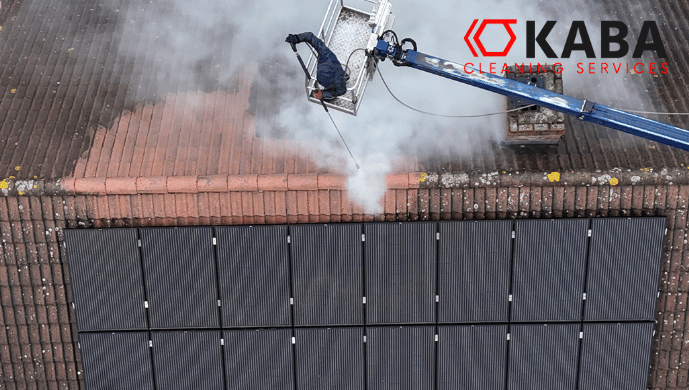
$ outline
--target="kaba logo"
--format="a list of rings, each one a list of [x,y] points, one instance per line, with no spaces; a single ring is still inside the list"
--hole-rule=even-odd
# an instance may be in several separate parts
[[[475,58],[479,56],[471,42],[472,39],[478,48],[482,56],[490,56],[503,57],[507,55],[516,40],[516,36],[512,30],[510,24],[517,24],[517,19],[484,19],[479,26],[472,38],[472,32],[478,23],[476,18],[471,25],[464,38],[464,39]],[[601,58],[620,58],[627,55],[630,47],[626,39],[630,28],[622,21],[601,21],[601,43],[600,52]],[[590,39],[588,31],[584,21],[572,21],[560,58],[570,58],[574,51],[582,51],[589,58],[596,58],[596,54]],[[637,38],[632,57],[640,58],[645,51],[654,51],[661,58],[667,58],[667,54],[655,21],[645,21],[642,26]],[[557,22],[548,20],[537,34],[535,21],[526,21],[526,58],[535,58],[535,49],[537,44],[548,58],[558,58],[547,40],[550,33]],[[480,38],[485,28],[488,24],[501,24],[505,29],[511,38],[503,51],[487,51]],[[613,44],[617,45],[613,50]]]
[[[516,40],[516,36],[512,30],[509,24],[517,24],[517,19],[484,19],[480,25],[476,33],[473,37],[473,39],[483,56],[506,56],[509,51]],[[503,51],[497,52],[490,52],[486,51],[484,46],[480,39],[481,35],[488,24],[502,24],[505,28],[509,35],[510,39]],[[474,57],[478,57],[476,52],[469,39],[470,35],[479,20],[475,19],[471,25],[464,38]]]

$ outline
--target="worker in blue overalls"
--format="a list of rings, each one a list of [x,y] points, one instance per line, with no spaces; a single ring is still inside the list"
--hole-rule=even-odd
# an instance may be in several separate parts
[[[318,54],[317,81],[320,86],[314,92],[314,98],[321,100],[331,100],[346,93],[346,76],[341,64],[334,53],[318,38],[310,32],[298,34],[289,34],[285,41],[296,44],[302,42],[306,42],[312,46]]]

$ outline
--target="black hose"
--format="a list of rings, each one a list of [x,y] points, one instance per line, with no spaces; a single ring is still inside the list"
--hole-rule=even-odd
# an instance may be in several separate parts
[[[350,53],[350,54],[345,65],[345,72],[349,78],[350,74],[349,73],[350,71],[348,66],[351,58],[354,53],[358,51],[365,51],[365,49],[363,48],[358,48],[356,49]]]
[[[413,39],[409,38],[404,38],[401,42],[401,46],[403,47],[405,43],[410,42],[413,46],[413,51],[417,51],[417,45],[415,41]]]
[[[391,33],[395,40],[394,45],[395,47],[399,46],[399,40],[396,33],[392,30],[386,30],[381,35],[381,37],[385,38],[386,34]]]

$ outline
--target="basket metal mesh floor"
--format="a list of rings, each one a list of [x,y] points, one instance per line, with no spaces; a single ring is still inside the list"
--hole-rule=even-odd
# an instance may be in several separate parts
[[[340,11],[330,39],[326,41],[327,46],[334,52],[343,66],[347,66],[350,77],[347,83],[348,92],[344,95],[326,103],[330,107],[350,114],[355,115],[369,77],[367,73],[362,71],[366,64],[367,59],[364,50],[371,35],[371,28],[368,24],[370,14],[350,8],[344,7]],[[311,71],[314,80],[316,75],[316,68],[314,67]],[[309,98],[313,103],[321,103],[313,98]],[[363,88],[357,86],[363,84]]]

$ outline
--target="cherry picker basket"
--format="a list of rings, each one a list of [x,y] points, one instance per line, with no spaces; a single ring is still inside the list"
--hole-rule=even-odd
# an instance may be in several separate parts
[[[367,56],[365,51],[372,51],[382,33],[392,28],[395,16],[390,13],[391,5],[389,0],[383,0],[377,1],[363,0],[374,5],[371,12],[366,12],[350,6],[345,6],[342,0],[331,0],[325,16],[317,35],[335,54],[343,66],[348,77],[347,82],[347,93],[331,101],[324,103],[329,107],[356,116],[364,92],[368,83],[372,79],[378,61]],[[317,62],[317,54],[313,51],[307,63],[307,69],[311,76],[305,83],[308,100],[314,103],[321,104],[319,100],[312,97],[313,92],[316,88]]]

